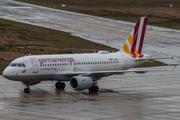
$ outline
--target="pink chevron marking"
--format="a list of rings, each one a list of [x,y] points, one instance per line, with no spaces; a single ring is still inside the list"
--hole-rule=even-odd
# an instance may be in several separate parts
[[[141,36],[140,43],[138,51],[139,54],[141,54],[144,40],[145,33],[147,21],[148,18],[146,17],[144,20],[142,32]]]
[[[136,46],[138,34],[139,31],[140,19],[139,19],[135,27],[134,26],[134,31],[133,42],[131,50],[131,52],[133,55],[136,47]]]
[[[132,57],[135,58],[138,56],[136,54],[132,54]]]
[[[137,57],[142,58],[145,56],[142,54],[141,54]]]

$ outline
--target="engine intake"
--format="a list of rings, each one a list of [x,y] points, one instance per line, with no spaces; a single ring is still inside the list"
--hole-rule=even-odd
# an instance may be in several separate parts
[[[73,89],[78,90],[84,90],[89,88],[92,87],[93,83],[93,81],[91,77],[81,76],[75,76],[71,78],[70,81],[70,85]]]

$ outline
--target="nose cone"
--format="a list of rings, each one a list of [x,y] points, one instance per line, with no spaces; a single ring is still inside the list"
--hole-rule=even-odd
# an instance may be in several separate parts
[[[3,72],[3,76],[6,78],[8,78],[8,76],[12,75],[12,71],[7,67]]]

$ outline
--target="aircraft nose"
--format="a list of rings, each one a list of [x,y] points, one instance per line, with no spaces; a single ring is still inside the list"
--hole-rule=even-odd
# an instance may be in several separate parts
[[[10,69],[6,68],[3,72],[3,76],[6,78],[7,76],[12,75],[12,71]]]

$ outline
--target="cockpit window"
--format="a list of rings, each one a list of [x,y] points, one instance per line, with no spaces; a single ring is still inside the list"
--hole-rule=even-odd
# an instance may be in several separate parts
[[[18,65],[18,67],[22,67],[20,62]]]
[[[24,63],[21,64],[23,65],[21,66],[26,67]]]
[[[14,67],[18,66],[17,65],[17,63],[13,63],[9,66]]]
[[[26,67],[24,63],[12,63],[8,66],[13,67]]]

